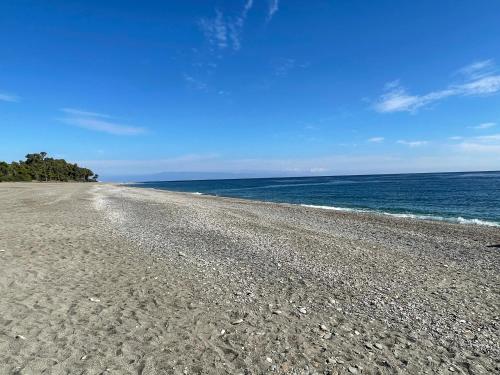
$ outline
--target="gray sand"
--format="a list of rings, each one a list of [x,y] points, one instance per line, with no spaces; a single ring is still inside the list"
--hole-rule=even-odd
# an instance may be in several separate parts
[[[314,374],[439,373],[484,374],[500,372],[500,247],[500,228],[428,222],[373,215],[336,212],[310,208],[95,184],[4,184],[0,184],[0,374],[198,374],[254,374],[269,373]]]

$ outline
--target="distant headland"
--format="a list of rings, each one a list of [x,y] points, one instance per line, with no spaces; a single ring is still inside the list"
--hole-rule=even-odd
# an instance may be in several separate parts
[[[8,163],[0,160],[0,182],[7,182],[34,181],[45,182],[49,181],[70,182],[97,182],[99,176],[89,169],[78,166],[76,163],[69,163],[63,159],[56,159],[48,157],[46,152],[26,154],[26,160],[22,161]]]

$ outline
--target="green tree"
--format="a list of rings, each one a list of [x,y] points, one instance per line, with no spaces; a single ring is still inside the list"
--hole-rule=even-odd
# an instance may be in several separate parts
[[[33,180],[38,181],[72,181],[93,182],[97,181],[98,175],[89,169],[80,167],[76,164],[67,163],[64,159],[55,159],[48,157],[46,152],[27,154],[25,161],[13,162],[9,164],[5,162],[0,162],[0,181],[29,181]]]

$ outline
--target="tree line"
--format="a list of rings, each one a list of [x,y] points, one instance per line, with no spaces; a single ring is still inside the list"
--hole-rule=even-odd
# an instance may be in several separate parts
[[[0,182],[15,181],[60,181],[97,182],[98,176],[92,170],[80,167],[76,164],[66,162],[64,159],[56,159],[48,157],[46,152],[26,154],[26,160],[22,161],[9,163],[0,161]]]

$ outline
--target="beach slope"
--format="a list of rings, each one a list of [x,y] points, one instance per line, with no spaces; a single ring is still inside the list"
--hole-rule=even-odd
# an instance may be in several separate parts
[[[377,215],[337,212],[312,208],[99,184],[1,183],[0,192],[0,374],[80,373],[87,374],[258,374],[265,373],[302,374],[449,373],[483,374],[500,372],[500,228],[431,222]]]

